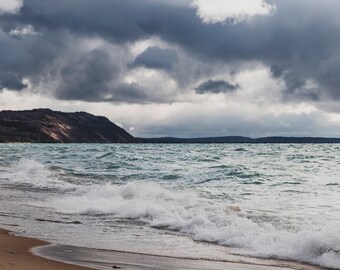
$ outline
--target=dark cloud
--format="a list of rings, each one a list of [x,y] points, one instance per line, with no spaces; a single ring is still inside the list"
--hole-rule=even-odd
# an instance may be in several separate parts
[[[176,63],[177,59],[177,54],[175,51],[168,49],[164,49],[157,47],[151,47],[149,48],[148,48],[139,55],[138,55],[134,61],[131,66],[134,67],[142,66],[147,68],[154,69],[163,69],[167,70],[172,68],[172,66]]]
[[[59,74],[60,76],[60,84],[56,92],[56,96],[61,99],[81,100],[92,101],[101,101],[109,98],[113,87],[112,83],[119,75],[120,69],[112,60],[109,54],[102,50],[94,50],[86,54],[82,55],[80,59],[68,64],[60,70]]]
[[[320,99],[319,90],[314,87],[307,87],[305,79],[299,77],[299,74],[295,74],[293,70],[287,70],[275,65],[271,67],[271,73],[274,78],[281,79],[284,81],[285,86],[285,90],[282,97],[288,100],[294,99],[303,100],[319,101]]]
[[[22,90],[25,86],[22,82],[26,77],[33,83],[43,79],[46,67],[54,65],[54,60],[60,56],[65,48],[65,42],[67,45],[68,39],[61,39],[55,38],[53,35],[49,36],[47,35],[43,37],[38,36],[34,37],[23,37],[19,39],[12,36],[7,32],[7,33],[0,28],[0,80],[1,82],[0,89],[7,88],[10,90]]]
[[[196,93],[201,94],[211,93],[215,94],[220,93],[225,93],[232,92],[236,91],[239,87],[240,86],[236,84],[232,84],[226,81],[222,80],[208,80],[199,85],[196,89],[195,87]]]
[[[12,74],[7,72],[0,74],[0,89],[4,89],[5,88],[13,90],[21,90],[27,87],[27,85],[23,83],[21,79],[17,78],[16,75],[14,75]]]
[[[338,22],[340,6],[339,0],[324,0],[320,6],[320,0],[294,0],[276,1],[276,12],[271,16],[257,16],[250,22],[231,24],[226,23],[204,24],[190,5],[174,5],[171,1],[129,0],[25,0],[21,13],[14,15],[0,15],[0,23],[4,31],[0,35],[0,76],[8,72],[20,81],[26,77],[37,83],[46,79],[46,70],[58,70],[52,65],[57,65],[61,55],[65,55],[65,50],[71,50],[68,35],[74,38],[100,38],[112,43],[125,46],[150,37],[158,37],[165,42],[180,47],[187,55],[213,65],[217,62],[229,65],[258,61],[270,67],[275,78],[284,81],[286,87],[283,97],[294,100],[316,100],[327,99],[340,100],[339,80],[340,68],[340,26]],[[77,68],[73,62],[63,64],[64,68],[60,73],[65,80],[55,93],[58,98],[98,101],[103,100],[123,83],[112,81],[112,75],[122,66],[109,63],[99,57],[84,56],[79,62],[81,67]],[[173,58],[168,51],[151,48],[137,57],[135,64],[147,67],[168,69]],[[32,25],[42,36],[16,40],[6,35],[12,28]],[[91,65],[98,68],[104,74],[97,74]],[[92,75],[77,74],[82,71],[88,71]],[[313,87],[308,86],[308,82],[313,82]],[[94,80],[91,84],[88,79]]]
[[[77,59],[60,69],[59,74],[59,79],[60,83],[55,94],[57,98],[65,100],[81,100],[93,102],[99,102],[103,101],[108,102],[137,103],[144,103],[148,101],[157,100],[151,96],[136,83],[124,83],[120,82],[120,77],[122,72],[121,68],[107,49],[102,48],[100,49],[93,50],[85,54],[81,54],[79,59]]]
[[[144,103],[148,101],[158,101],[146,93],[148,92],[141,88],[138,84],[134,83],[128,84],[124,83],[120,85],[112,92],[112,95],[110,99],[110,100],[115,102],[119,101],[120,102],[141,103]]]

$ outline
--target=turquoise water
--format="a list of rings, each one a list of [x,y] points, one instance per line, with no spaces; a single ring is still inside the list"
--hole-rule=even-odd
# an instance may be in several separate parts
[[[0,195],[1,201],[0,220],[1,226],[19,231],[26,235],[35,236],[54,242],[79,246],[177,256],[214,258],[223,260],[227,253],[266,258],[285,259],[310,263],[340,269],[340,177],[340,145],[228,145],[106,145],[88,144],[70,145],[6,144],[0,146]]]

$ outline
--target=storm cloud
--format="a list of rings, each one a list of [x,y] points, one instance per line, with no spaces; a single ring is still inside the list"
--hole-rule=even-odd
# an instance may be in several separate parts
[[[1,50],[2,55],[9,49],[22,51],[18,56],[13,56],[17,65],[11,65],[10,72],[17,79],[34,76],[33,81],[39,81],[39,76],[43,76],[45,67],[53,64],[53,60],[63,53],[62,49],[70,45],[65,37],[65,32],[74,37],[101,38],[109,42],[123,46],[152,37],[157,37],[171,45],[179,46],[191,57],[214,64],[217,60],[230,66],[234,64],[260,61],[273,70],[278,67],[281,71],[274,74],[275,78],[283,81],[286,86],[283,96],[288,96],[292,98],[312,100],[340,98],[339,83],[340,61],[339,56],[340,26],[338,21],[340,2],[333,0],[325,0],[321,6],[317,0],[302,0],[298,2],[291,0],[275,2],[276,8],[274,13],[266,16],[255,16],[250,22],[206,24],[197,14],[197,10],[185,0],[182,5],[170,1],[130,0],[69,0],[52,1],[25,0],[19,13],[0,15],[0,22],[4,31],[8,34],[13,29],[31,25],[38,32],[43,34],[35,42],[22,40],[17,42],[9,41],[10,37],[0,37],[0,43],[13,43],[5,50]],[[148,68],[169,69],[176,60],[176,53],[170,50],[151,47],[142,52],[135,60],[134,64]],[[107,82],[117,67],[112,66],[112,72],[107,72],[107,65],[101,74],[93,74],[94,85],[89,84],[81,90],[85,100],[99,100],[103,93],[107,93]],[[63,87],[56,97],[83,99],[81,93],[75,92],[75,81],[79,81],[80,75],[72,69],[63,84],[67,83],[71,85]],[[8,72],[8,64],[5,60],[0,67],[0,75]],[[38,63],[35,74],[30,71],[33,56]],[[61,47],[52,46],[48,49],[53,34]],[[94,66],[102,66],[102,60],[98,58],[99,63],[93,63],[94,59],[90,60]],[[315,84],[312,88],[306,86],[308,80]],[[91,88],[93,92],[102,91],[102,93],[93,93],[93,98],[89,93]],[[2,80],[2,87],[6,86],[4,76]],[[73,80],[70,78],[71,74],[78,77]],[[13,89],[22,88],[17,85]],[[34,48],[34,54],[29,50]]]
[[[14,75],[13,74],[4,72],[5,73],[0,74],[1,79],[0,84],[0,88],[7,88],[15,90],[21,90],[27,87],[23,82]]]
[[[132,66],[136,67],[141,66],[152,69],[171,69],[177,60],[177,55],[175,51],[168,49],[164,49],[157,47],[151,47],[149,48],[148,48],[139,55],[137,57],[134,61],[132,65]]]
[[[7,0],[6,5],[0,3],[0,93],[38,94],[57,101],[82,101],[90,103],[109,103],[115,106],[129,104],[133,106],[149,104],[156,106],[178,103],[191,104],[230,100],[251,106],[267,106],[269,111],[277,113],[284,107],[292,110],[290,115],[293,119],[295,111],[309,113],[314,110],[321,110],[333,121],[337,116],[327,114],[339,111],[340,91],[340,2],[336,0],[326,0],[322,2],[315,0],[256,1],[259,8],[256,12],[248,7],[252,14],[243,13],[237,14],[238,8],[234,9],[235,16],[222,7],[218,17],[213,17],[205,7],[206,2],[193,0],[57,0],[25,0],[21,1]]]
[[[237,85],[235,85],[223,80],[209,80],[205,82],[204,82],[201,84],[195,89],[198,94],[215,93],[213,94],[222,93],[226,93],[235,91],[240,87]]]

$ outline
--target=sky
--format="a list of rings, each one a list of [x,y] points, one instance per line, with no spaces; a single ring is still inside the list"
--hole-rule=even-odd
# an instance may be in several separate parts
[[[334,0],[114,0],[0,0],[0,110],[17,110],[43,108],[69,112],[82,111],[105,116],[135,136],[152,137],[166,136],[195,137],[238,135],[254,137],[269,136],[317,136],[340,137],[340,1]]]

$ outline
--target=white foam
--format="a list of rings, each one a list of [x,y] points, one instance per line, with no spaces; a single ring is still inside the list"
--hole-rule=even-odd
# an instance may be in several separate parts
[[[15,163],[10,167],[5,170],[2,174],[2,177],[6,179],[12,183],[26,184],[34,187],[41,188],[69,188],[74,185],[72,185],[63,181],[59,180],[57,175],[54,175],[48,168],[48,167],[39,162],[35,160],[29,159],[22,159]]]
[[[166,189],[155,183],[138,182],[120,186],[116,186],[108,184],[101,186],[84,187],[78,190],[77,194],[67,196],[48,202],[44,202],[44,206],[50,206],[60,212],[73,213],[109,213],[121,218],[131,218],[143,221],[152,226],[175,230],[183,233],[197,240],[212,242],[228,246],[239,247],[241,253],[268,258],[274,258],[287,259],[312,263],[327,267],[340,268],[340,229],[339,224],[327,224],[321,228],[316,225],[308,225],[295,231],[288,231],[283,228],[277,227],[268,222],[254,221],[233,211],[223,203],[199,197],[196,193],[189,191],[182,191]]]

